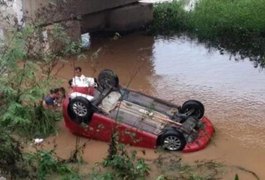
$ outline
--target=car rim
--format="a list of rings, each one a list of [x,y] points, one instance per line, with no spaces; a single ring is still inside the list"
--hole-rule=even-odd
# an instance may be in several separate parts
[[[86,106],[82,103],[81,102],[77,102],[73,104],[73,109],[75,113],[79,116],[83,117],[87,114],[87,110]]]
[[[175,151],[179,149],[181,145],[181,142],[179,138],[175,136],[169,136],[164,139],[163,147],[171,151]]]

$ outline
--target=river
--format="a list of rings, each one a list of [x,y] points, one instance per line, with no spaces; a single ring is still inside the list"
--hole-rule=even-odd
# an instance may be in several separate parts
[[[265,123],[264,119],[265,115],[265,71],[260,68],[254,68],[254,64],[247,59],[239,60],[240,58],[233,56],[224,51],[220,53],[217,49],[207,47],[207,46],[185,36],[167,38],[147,36],[138,33],[124,36],[118,39],[106,38],[90,38],[90,49],[84,53],[84,56],[71,58],[57,66],[56,76],[64,81],[66,87],[68,81],[73,75],[73,66],[81,66],[85,75],[92,76],[96,76],[101,70],[106,68],[114,70],[118,75],[120,79],[120,84],[167,100],[177,104],[180,104],[189,99],[196,99],[201,101],[205,106],[206,110],[205,114],[214,124],[216,131],[215,135],[207,148],[198,152],[185,154],[181,155],[184,161],[189,162],[193,162],[196,160],[213,160],[230,166],[241,166],[248,170],[255,172],[261,179],[265,179]],[[58,155],[66,158],[75,147],[76,139],[64,126],[62,121],[60,125],[59,133],[54,139],[57,143]],[[84,159],[91,164],[101,161],[106,156],[108,147],[107,143],[89,140],[87,146],[84,151]],[[145,158],[151,159],[156,156],[153,149],[145,149],[146,153]],[[238,174],[243,179],[256,178]],[[82,137],[81,142],[87,142]]]

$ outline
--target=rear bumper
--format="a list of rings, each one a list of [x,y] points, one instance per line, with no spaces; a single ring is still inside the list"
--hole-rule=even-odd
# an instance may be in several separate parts
[[[214,133],[214,129],[213,125],[210,120],[206,117],[203,117],[201,121],[202,121],[204,125],[204,129],[200,130],[198,137],[196,140],[190,143],[187,143],[185,147],[182,152],[193,152],[198,151],[205,148],[208,144],[210,142],[211,138],[212,137]]]

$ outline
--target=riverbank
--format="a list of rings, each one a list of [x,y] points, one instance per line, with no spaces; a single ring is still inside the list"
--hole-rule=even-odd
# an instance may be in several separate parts
[[[149,30],[152,34],[169,36],[174,34],[183,33],[189,34],[189,36],[198,38],[201,41],[207,42],[211,46],[218,47],[221,51],[225,50],[230,51],[233,55],[238,53],[243,57],[249,57],[263,67],[265,64],[265,6],[265,0],[249,1],[245,0],[233,1],[224,0],[226,1],[210,0],[202,0],[194,4],[192,10],[187,11],[184,8],[186,1],[178,1],[158,3],[154,5],[154,20]]]
[[[242,39],[252,36],[253,37],[265,37],[265,0],[249,1],[245,0],[233,1],[223,0],[225,1],[211,0],[202,0],[194,3],[192,10],[184,10],[185,1],[177,1],[158,3],[154,4],[154,21],[152,27],[153,32],[161,34],[168,34],[181,31],[189,31],[194,33],[200,37],[210,39],[234,37]]]

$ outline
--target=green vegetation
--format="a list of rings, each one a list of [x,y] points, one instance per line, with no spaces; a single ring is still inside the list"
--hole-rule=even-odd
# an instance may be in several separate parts
[[[98,165],[89,176],[89,179],[99,179],[108,180],[125,179],[129,180],[140,179],[145,179],[148,174],[149,174],[150,168],[143,158],[139,158],[137,157],[137,153],[136,151],[128,152],[123,144],[119,144],[118,141],[118,137],[119,139],[118,133],[113,133],[112,138],[109,144],[108,155],[106,158],[103,162],[98,164]]]
[[[184,10],[184,1],[175,1],[156,4],[154,10],[154,21],[150,29],[154,32],[162,34],[169,34],[173,32],[186,31],[196,33],[199,37],[211,39],[222,37],[234,37],[234,36],[243,38],[246,36],[254,36],[265,37],[265,0],[258,0],[254,1],[244,0],[233,1],[227,0],[200,0],[195,5],[194,9],[189,11]]]
[[[2,128],[0,128],[0,176],[1,174],[2,173],[11,175],[9,176],[13,178],[14,178],[20,175],[20,168],[19,166],[22,161],[22,153],[21,153],[19,144],[15,139],[8,135],[4,129]]]
[[[47,93],[49,88],[55,83],[55,79],[50,76],[51,70],[51,65],[56,59],[46,59],[46,64],[33,62],[28,56],[32,46],[33,39],[32,35],[38,30],[31,27],[27,27],[22,30],[13,33],[11,40],[6,42],[2,48],[2,55],[0,58],[0,66],[1,74],[0,81],[1,85],[0,90],[1,97],[0,110],[0,125],[7,130],[21,134],[30,137],[38,136],[44,137],[56,131],[55,122],[60,119],[60,114],[47,110],[42,107],[42,98]]]
[[[117,180],[122,180],[126,179],[130,180],[137,179],[145,179],[168,180],[178,179],[197,180],[221,179],[223,174],[224,174],[225,166],[220,163],[213,161],[197,161],[193,164],[189,164],[183,163],[182,159],[177,153],[173,154],[162,152],[157,159],[148,162],[148,161],[141,158],[137,158],[137,153],[134,151],[128,153],[123,145],[119,145],[116,154],[112,156],[112,158],[109,157],[99,164],[94,168],[92,174],[91,172],[88,179]],[[151,177],[149,174],[150,171],[154,172]],[[152,168],[150,167],[152,164]]]
[[[154,20],[149,29],[151,33],[159,35],[175,35],[179,33],[185,33],[192,37],[195,37],[211,46],[214,46],[221,50],[225,49],[232,54],[240,54],[242,58],[248,57],[251,60],[255,60],[261,67],[265,66],[265,0],[255,0],[257,1],[241,0],[234,1],[228,0],[200,0],[194,5],[194,9],[187,11],[184,10],[185,0],[181,1],[174,1],[170,3],[168,2],[156,4],[154,10]]]
[[[180,156],[176,155],[163,155],[161,154],[154,162],[158,170],[161,174],[157,179],[161,180],[172,179],[178,179],[199,180],[218,179],[222,179],[221,175],[222,175],[224,171],[224,167],[225,166],[220,163],[213,161],[197,161],[193,164],[186,164],[182,161]]]
[[[183,3],[179,1],[174,1],[171,3],[167,2],[154,5],[154,20],[150,28],[150,32],[157,34],[169,35],[174,34],[177,32],[186,31],[188,28],[189,18],[188,14],[183,8]]]
[[[103,163],[105,167],[109,167],[116,173],[113,173],[114,179],[132,179],[142,178],[142,179],[147,175],[149,174],[150,169],[148,165],[146,164],[144,159],[140,158],[136,158],[136,150],[129,154],[125,149],[124,147],[125,146],[120,144],[117,150],[117,153],[111,156],[111,158],[107,158]]]
[[[217,37],[224,38],[228,38],[233,37],[238,38],[242,40],[247,37],[261,37],[265,38],[265,0],[257,0],[253,1],[245,0],[232,1],[228,0],[202,0],[197,3],[194,10],[190,12],[190,18],[189,23],[191,28],[195,33],[201,37],[206,38],[213,39]]]
[[[31,159],[25,158],[21,141],[26,143],[29,139],[31,142],[34,137],[43,138],[55,133],[57,128],[56,124],[58,120],[62,119],[62,115],[59,111],[46,109],[42,108],[42,102],[43,96],[47,94],[50,88],[56,86],[60,83],[52,74],[54,68],[61,58],[63,56],[80,52],[80,47],[78,43],[72,43],[60,25],[56,26],[50,31],[52,41],[49,43],[55,43],[61,47],[46,50],[40,40],[43,29],[37,26],[28,24],[22,28],[17,26],[11,26],[4,39],[0,39],[0,132],[0,177],[3,176],[9,179],[19,179],[23,178],[28,179],[44,179],[49,174],[57,173],[62,174],[65,179],[78,179],[74,172],[64,166],[63,162],[58,160],[51,152],[46,152],[38,151],[30,155]],[[10,17],[2,17],[1,13],[0,19],[10,19]],[[1,1],[0,5],[3,5]]]
[[[31,176],[35,176],[40,180],[44,180],[48,178],[48,175],[53,175],[58,174],[60,175],[62,179],[70,179],[79,180],[80,178],[77,173],[68,166],[66,164],[63,160],[61,160],[55,155],[53,151],[40,151],[40,150],[33,154],[28,154],[27,158],[27,162],[29,163],[31,167],[36,168],[36,172]]]

